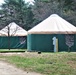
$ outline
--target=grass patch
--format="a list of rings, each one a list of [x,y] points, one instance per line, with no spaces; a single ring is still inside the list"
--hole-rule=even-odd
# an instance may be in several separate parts
[[[27,53],[18,54],[9,56],[5,55],[0,55],[1,60],[4,59],[6,60],[4,61],[6,61],[17,66],[19,68],[21,68],[28,71],[33,71],[41,73],[47,75],[76,75],[76,53],[71,53],[73,52],[67,53],[68,52],[58,53],[45,53],[39,54],[35,53],[31,52],[33,53],[25,52]]]
[[[27,50],[25,49],[9,49],[11,50],[7,49],[1,49],[0,52],[1,53],[13,52],[25,52]]]

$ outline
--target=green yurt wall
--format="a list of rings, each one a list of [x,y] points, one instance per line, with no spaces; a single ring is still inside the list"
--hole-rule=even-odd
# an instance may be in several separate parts
[[[53,37],[50,35],[46,35],[42,34],[44,35],[38,34],[39,35],[34,34],[36,35],[28,35],[28,40],[27,38],[28,44],[27,43],[28,50],[41,51],[53,51],[53,47],[51,38]]]
[[[10,49],[8,48],[13,49],[26,49],[27,47],[27,37],[26,36],[20,37],[22,36],[17,36],[13,37],[13,36],[10,37],[0,36],[0,49]]]
[[[67,47],[65,38],[66,34],[29,34],[28,37],[27,42],[28,40],[27,47],[28,51],[36,51],[49,52],[54,52],[53,38],[54,37],[58,38],[58,49],[59,53],[61,51],[68,51],[68,45]],[[76,42],[75,38],[76,40],[76,35],[74,35],[74,44],[70,49],[70,51],[76,51],[76,47],[75,44],[76,46]]]

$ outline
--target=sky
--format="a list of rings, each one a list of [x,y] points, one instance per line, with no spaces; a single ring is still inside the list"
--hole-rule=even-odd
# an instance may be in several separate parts
[[[35,0],[25,0],[26,2],[30,2],[32,5],[32,1],[33,1]],[[0,0],[0,6],[3,2],[4,4],[4,0]]]
[[[4,0],[0,0],[0,4],[4,3]]]

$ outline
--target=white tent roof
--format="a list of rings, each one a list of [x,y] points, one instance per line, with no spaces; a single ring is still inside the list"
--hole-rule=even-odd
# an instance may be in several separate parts
[[[0,31],[0,36],[8,36],[8,27],[9,29],[9,35],[12,36],[26,36],[27,35],[27,31],[22,28],[19,26],[14,22],[11,23]]]
[[[28,31],[28,34],[76,34],[76,27],[65,20],[56,14],[52,14],[52,15],[37,25]]]

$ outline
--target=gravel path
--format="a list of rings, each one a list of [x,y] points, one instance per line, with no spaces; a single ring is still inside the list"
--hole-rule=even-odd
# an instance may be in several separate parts
[[[15,67],[11,65],[10,64],[3,61],[0,61],[0,75],[42,75],[34,72],[26,72]]]

